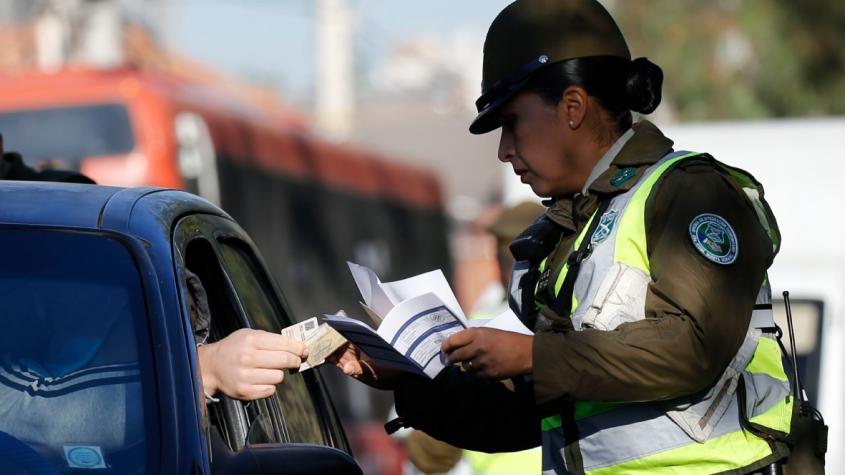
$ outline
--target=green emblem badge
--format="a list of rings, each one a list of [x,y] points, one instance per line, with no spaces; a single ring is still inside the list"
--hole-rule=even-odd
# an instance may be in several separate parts
[[[606,240],[611,233],[616,221],[618,214],[617,210],[612,209],[607,211],[602,215],[598,224],[590,239],[590,244],[594,246]]]
[[[610,185],[617,187],[621,185],[632,178],[636,175],[636,169],[631,167],[619,169],[610,181]]]
[[[694,218],[688,227],[691,240],[696,249],[710,261],[723,265],[729,265],[736,260],[738,252],[738,239],[733,229],[725,219],[715,214],[705,213]]]

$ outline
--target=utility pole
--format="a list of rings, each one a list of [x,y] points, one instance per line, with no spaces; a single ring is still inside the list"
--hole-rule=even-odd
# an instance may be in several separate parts
[[[68,0],[50,0],[45,3],[44,9],[35,22],[36,49],[36,63],[40,69],[50,71],[61,68],[66,62],[69,55],[71,40],[71,9],[75,6]]]
[[[317,32],[316,81],[315,113],[317,126],[332,139],[343,141],[351,135],[355,98],[354,48],[352,37],[351,15],[347,0],[317,0],[316,5]]]
[[[76,62],[99,68],[113,68],[122,65],[124,61],[123,28],[123,17],[121,8],[116,0],[82,0],[77,28],[78,36],[73,53],[72,59]]]
[[[124,59],[123,40],[123,19],[120,5],[115,0],[47,0],[43,10],[36,21],[36,62],[41,69],[48,70],[58,69],[70,62],[98,68],[112,68],[121,65]]]

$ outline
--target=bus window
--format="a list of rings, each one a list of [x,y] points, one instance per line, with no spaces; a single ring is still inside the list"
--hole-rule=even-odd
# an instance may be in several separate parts
[[[175,117],[174,128],[178,151],[178,163],[181,174],[185,182],[185,189],[201,196],[216,205],[220,205],[220,196],[216,157],[208,128],[201,116],[191,112],[181,112]]]
[[[40,168],[47,167],[79,170],[81,160],[88,157],[121,155],[130,153],[135,148],[135,141],[128,113],[124,105],[116,103],[106,103],[80,106],[9,111],[0,113],[0,132],[3,136],[6,150],[20,152],[27,164]]]
[[[813,405],[817,405],[818,399],[821,347],[821,335],[823,312],[823,302],[818,300],[790,298],[798,364],[802,385]],[[791,349],[786,313],[783,300],[774,300],[773,307],[776,322],[783,332],[782,342],[789,353]],[[791,375],[791,368],[787,365],[785,369]]]

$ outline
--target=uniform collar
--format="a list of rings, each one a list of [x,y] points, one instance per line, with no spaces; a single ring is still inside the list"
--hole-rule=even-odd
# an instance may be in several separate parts
[[[607,169],[602,172],[589,186],[589,191],[601,194],[615,194],[626,191],[635,185],[646,168],[655,163],[672,150],[673,141],[665,136],[656,126],[646,119],[632,126],[633,134],[621,148]]]
[[[632,126],[633,133],[622,145],[606,169],[600,173],[590,184],[586,195],[579,193],[573,196],[561,197],[550,202],[546,202],[549,208],[546,212],[547,216],[566,230],[573,232],[579,227],[575,224],[583,221],[591,215],[600,199],[627,191],[638,182],[646,168],[654,164],[672,150],[673,141],[665,136],[655,125],[645,119]]]
[[[621,150],[634,134],[634,129],[630,128],[611,146],[600,160],[596,164],[588,177],[587,181],[582,189],[581,194],[585,195],[589,195],[589,188],[601,174],[607,170],[615,159]]]

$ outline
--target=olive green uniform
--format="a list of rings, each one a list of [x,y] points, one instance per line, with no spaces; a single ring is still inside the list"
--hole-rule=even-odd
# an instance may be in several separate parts
[[[715,162],[705,156],[683,160],[658,182],[647,204],[645,218],[651,276],[645,300],[645,319],[623,324],[611,331],[588,329],[575,331],[568,316],[538,319],[535,329],[532,379],[518,382],[516,391],[509,391],[500,384],[449,368],[432,381],[406,377],[396,391],[397,410],[408,425],[420,428],[437,438],[465,448],[487,451],[519,450],[539,444],[541,418],[559,413],[566,401],[638,402],[667,400],[695,393],[714,384],[736,353],[745,336],[760,285],[773,258],[772,242],[759,224],[753,208]],[[562,230],[562,240],[548,260],[558,267],[572,251],[572,245],[600,203],[632,188],[646,169],[671,151],[672,143],[652,124],[644,121],[634,126],[635,132],[607,169],[592,184],[587,195],[560,198],[553,203],[546,213]],[[689,236],[690,221],[705,212],[721,216],[732,224],[739,243],[736,261],[726,266],[714,263],[696,250]]]
[[[701,390],[715,380],[735,354],[745,335],[760,284],[774,257],[770,239],[759,225],[754,210],[729,179],[720,173],[712,161],[692,159],[683,162],[659,184],[646,211],[646,224],[652,273],[646,296],[645,320],[621,325],[614,331],[587,330],[580,332],[568,331],[569,318],[554,319],[551,329],[539,331],[534,340],[534,386],[538,403],[550,402],[562,397],[580,400],[605,401],[649,401],[669,399]],[[547,214],[563,228],[566,236],[557,254],[568,254],[576,236],[596,209],[598,201],[631,188],[636,182],[636,176],[614,187],[610,182],[623,169],[636,167],[638,174],[669,152],[673,143],[648,122],[643,122],[607,171],[594,182],[590,195],[556,201]],[[696,251],[690,240],[688,229],[693,219],[703,213],[712,213],[724,218],[734,226],[740,247],[736,262],[727,266],[715,264]],[[553,256],[552,261],[563,261],[562,256]]]

